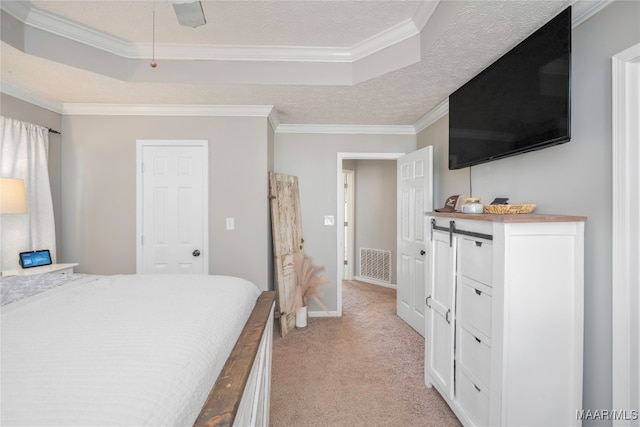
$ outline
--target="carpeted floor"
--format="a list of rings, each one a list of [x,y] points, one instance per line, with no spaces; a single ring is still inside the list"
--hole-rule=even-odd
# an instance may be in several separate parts
[[[295,330],[285,338],[280,337],[278,329],[274,334],[271,399],[271,427],[283,427],[342,426],[346,427],[371,426],[460,426],[453,413],[435,390],[426,388],[423,375],[424,355],[424,338],[396,316],[396,290],[354,281],[344,281],[343,286],[343,316],[339,318],[309,318],[307,330]]]

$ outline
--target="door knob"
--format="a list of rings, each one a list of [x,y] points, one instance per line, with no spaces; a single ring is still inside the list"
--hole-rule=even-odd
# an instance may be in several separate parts
[[[426,253],[426,251],[425,250],[421,250],[420,253],[420,255],[425,255]]]
[[[195,258],[196,257],[200,256],[200,251],[196,249],[196,251],[195,249],[192,254]]]

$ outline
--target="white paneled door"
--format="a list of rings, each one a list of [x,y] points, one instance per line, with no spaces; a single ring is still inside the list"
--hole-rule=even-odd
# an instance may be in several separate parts
[[[397,196],[398,211],[397,216],[398,237],[397,250],[397,312],[400,317],[424,337],[425,333],[425,265],[427,246],[425,237],[424,212],[432,210],[432,147],[429,146],[403,156],[397,160],[398,185]]]
[[[138,140],[138,263],[137,270],[138,274],[163,273],[208,274],[207,180],[207,172],[208,158],[206,141],[160,141]]]

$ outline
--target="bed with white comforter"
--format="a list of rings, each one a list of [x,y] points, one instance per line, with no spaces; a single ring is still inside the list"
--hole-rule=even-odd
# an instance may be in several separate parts
[[[1,308],[0,422],[1,426],[189,426],[193,424],[253,309],[260,292],[254,284],[239,278],[223,276],[144,275],[126,275],[112,276],[74,275],[77,280],[57,284],[49,289],[6,304]],[[3,295],[12,293],[6,288],[13,279],[3,278]]]

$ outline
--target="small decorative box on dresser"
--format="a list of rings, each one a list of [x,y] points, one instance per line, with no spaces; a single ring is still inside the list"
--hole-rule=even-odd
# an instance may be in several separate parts
[[[425,384],[437,388],[464,426],[580,426],[577,413],[582,407],[583,340],[583,289],[584,217],[541,215],[495,215],[428,212],[426,216],[427,239],[431,241],[429,260],[426,264]]]

